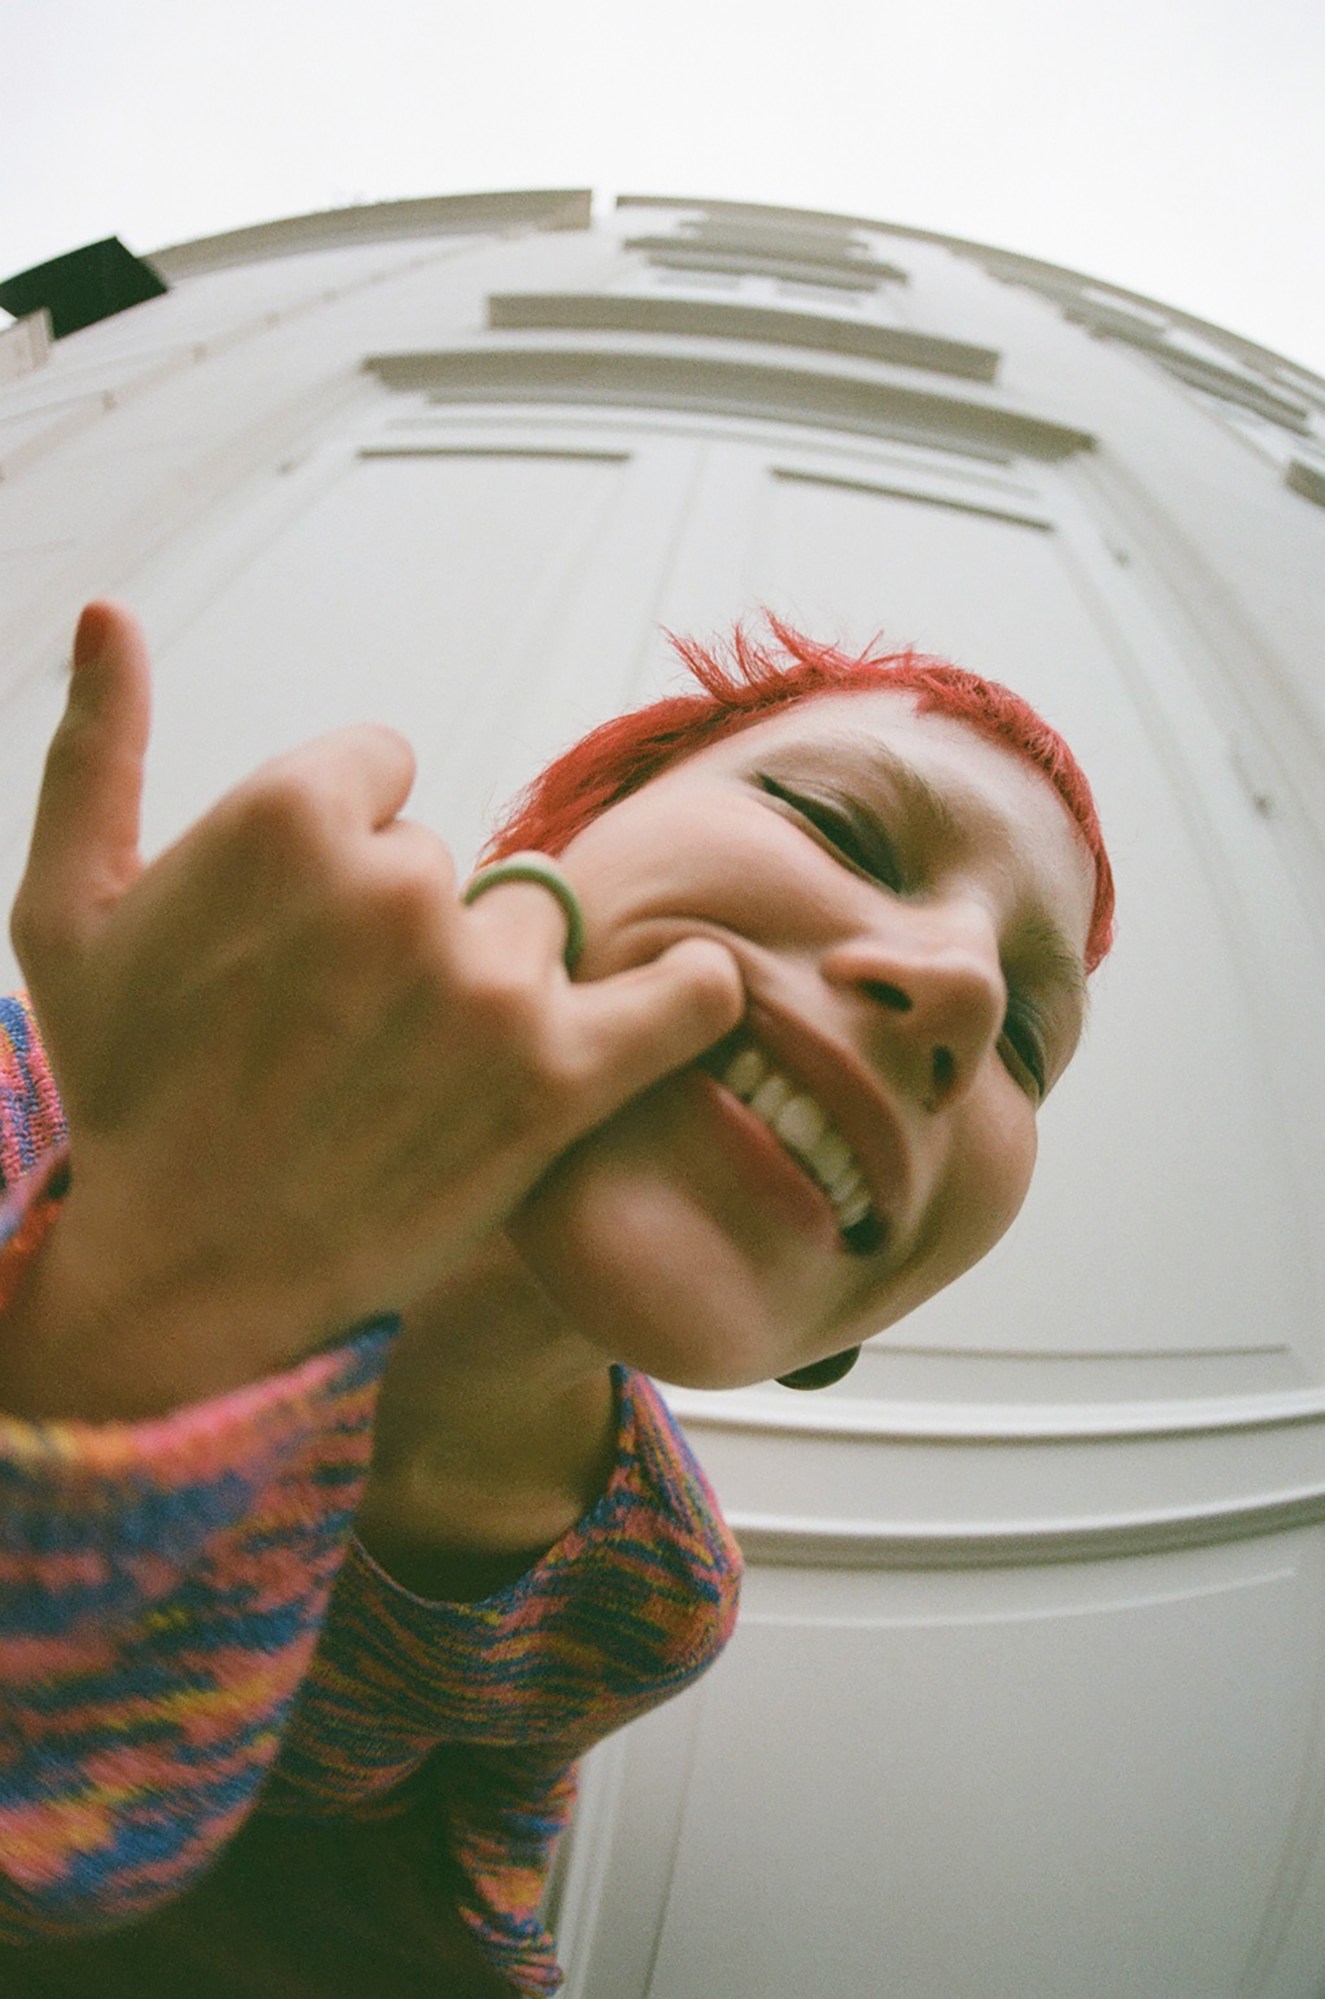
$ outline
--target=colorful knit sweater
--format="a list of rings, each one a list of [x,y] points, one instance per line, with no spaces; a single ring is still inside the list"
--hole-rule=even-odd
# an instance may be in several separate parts
[[[734,1625],[741,1561],[709,1487],[653,1385],[633,1370],[614,1368],[619,1437],[615,1467],[600,1501],[522,1580],[480,1603],[428,1602],[392,1581],[356,1540],[353,1522],[369,1465],[377,1392],[395,1334],[384,1321],[278,1375],[157,1420],[31,1423],[0,1415],[0,1943],[18,1946],[109,1931],[171,1904],[207,1873],[250,1817],[424,1823],[445,1848],[464,1922],[501,1975],[527,1994],[553,1993],[562,1979],[538,1911],[556,1841],[573,1805],[576,1760],[598,1740],[685,1688],[716,1658]],[[58,1099],[26,1004],[0,999],[0,1282],[28,1254],[64,1134]]]

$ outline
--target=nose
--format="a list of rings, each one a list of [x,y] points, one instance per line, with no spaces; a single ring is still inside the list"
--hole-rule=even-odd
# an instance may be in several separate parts
[[[928,1110],[937,1112],[965,1094],[1002,1030],[1008,997],[993,922],[986,908],[969,900],[938,905],[892,904],[877,925],[829,948],[822,960],[822,972],[830,984],[871,1001],[870,1046],[874,1058],[890,1068],[899,1084]]]

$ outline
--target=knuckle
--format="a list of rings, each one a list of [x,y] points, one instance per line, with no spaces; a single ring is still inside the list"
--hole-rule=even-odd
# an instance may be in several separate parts
[[[559,1110],[579,1103],[594,1078],[594,1069],[581,1052],[564,1042],[546,1035],[538,1051],[537,1072],[541,1102],[546,1110]]]
[[[322,859],[326,844],[325,827],[309,792],[292,775],[274,769],[257,774],[226,800],[225,815],[242,846],[263,862],[305,867]]]
[[[20,959],[26,959],[29,953],[40,948],[42,933],[41,914],[35,900],[24,883],[19,890],[12,908],[10,920],[10,938]]]
[[[527,1045],[537,1028],[537,1010],[534,997],[527,980],[516,968],[490,955],[470,970],[467,982],[471,1005],[494,1033],[508,1037],[522,1046]]]
[[[395,757],[406,768],[412,772],[416,765],[415,751],[409,739],[400,731],[388,724],[377,722],[360,724],[366,741],[373,742],[381,753]]]
[[[414,959],[431,954],[437,936],[440,899],[438,882],[413,869],[361,882],[351,901],[353,920],[372,930],[376,941],[397,956]]]
[[[499,961],[488,961],[471,971],[466,983],[468,1011],[485,1043],[500,1053],[504,1067],[517,1073],[532,1097],[542,1104],[561,1096],[569,1068],[548,1016],[546,995],[528,975]]]
[[[37,968],[46,964],[66,950],[73,942],[73,926],[62,910],[38,894],[25,882],[19,890],[10,915],[10,937],[20,964],[29,975]]]
[[[712,1014],[721,1017],[742,1011],[744,1006],[744,989],[739,968],[731,954],[722,946],[708,940],[694,939],[685,945],[680,959],[691,1004],[702,1018]]]

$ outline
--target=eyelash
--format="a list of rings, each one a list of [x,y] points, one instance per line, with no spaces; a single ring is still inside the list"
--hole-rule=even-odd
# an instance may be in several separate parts
[[[1035,1011],[1023,995],[1010,990],[1008,1007],[1004,1020],[1001,1038],[1012,1050],[1017,1061],[1032,1079],[1037,1100],[1045,1095],[1046,1067],[1043,1046],[1038,1032]]]
[[[904,882],[886,840],[880,835],[877,854],[868,854],[849,817],[814,799],[808,799],[761,772],[757,780],[767,793],[785,803],[819,832],[855,868],[894,893],[904,893]],[[1022,1071],[1030,1079],[1037,1102],[1045,1094],[1046,1064],[1037,1011],[1023,994],[1011,987],[1000,1039],[1011,1052],[1013,1076]],[[886,857],[881,868],[879,855]]]
[[[870,828],[877,835],[869,847],[848,814],[818,800],[808,798],[760,772],[758,781],[767,792],[790,806],[820,832],[856,869],[895,893],[904,892],[904,882],[901,870],[881,829]]]

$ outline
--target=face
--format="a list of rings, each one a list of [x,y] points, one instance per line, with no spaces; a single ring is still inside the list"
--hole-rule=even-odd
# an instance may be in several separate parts
[[[1037,1109],[1069,1061],[1083,1024],[1082,960],[1092,909],[1094,869],[1074,822],[1045,778],[1019,757],[944,715],[920,715],[908,694],[876,691],[811,698],[674,766],[583,830],[559,859],[584,905],[588,942],[576,977],[594,979],[646,962],[688,935],[718,938],[736,958],[749,1000],[743,1024],[698,1063],[663,1080],[566,1153],[527,1202],[510,1230],[519,1255],[580,1332],[610,1355],[677,1385],[721,1388],[772,1378],[882,1331],[970,1267],[1003,1235],[1021,1206],[1035,1164]]]

